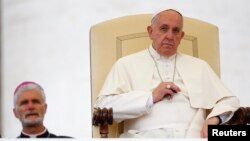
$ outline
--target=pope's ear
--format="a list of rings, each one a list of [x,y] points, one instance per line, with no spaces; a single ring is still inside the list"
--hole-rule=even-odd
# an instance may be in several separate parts
[[[148,36],[152,39],[151,37],[152,33],[153,30],[151,26],[148,26],[147,28]]]
[[[185,32],[183,30],[182,32],[181,35],[182,33],[181,38],[183,38],[185,36]]]

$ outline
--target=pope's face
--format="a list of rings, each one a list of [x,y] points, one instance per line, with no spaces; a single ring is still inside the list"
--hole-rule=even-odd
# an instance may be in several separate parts
[[[43,124],[44,115],[45,115],[47,109],[47,105],[43,99],[41,95],[37,90],[28,90],[19,94],[17,99],[15,108],[13,110],[16,117],[22,122],[23,126],[30,126],[39,124]]]
[[[182,30],[182,18],[179,14],[174,11],[173,11],[169,10],[171,11],[166,11],[159,13],[159,14],[155,21],[147,28],[149,36],[153,42],[152,44],[153,48],[161,55],[164,56],[170,56],[176,53],[179,44],[184,35],[184,33]]]

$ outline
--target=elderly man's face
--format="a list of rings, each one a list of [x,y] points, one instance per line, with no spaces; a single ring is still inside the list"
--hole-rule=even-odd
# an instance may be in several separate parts
[[[30,126],[39,124],[43,124],[44,115],[45,115],[47,107],[47,105],[42,98],[38,91],[34,90],[28,90],[19,94],[17,99],[15,108],[13,110],[16,117],[22,122],[23,126]]]
[[[182,30],[182,19],[180,15],[174,11],[173,11],[169,10],[171,11],[166,11],[159,13],[158,17],[154,23],[150,26],[148,28],[148,33],[153,42],[153,44],[152,44],[154,48],[160,55],[165,56],[170,56],[176,53],[178,45],[179,45],[181,40],[184,35],[184,33]]]

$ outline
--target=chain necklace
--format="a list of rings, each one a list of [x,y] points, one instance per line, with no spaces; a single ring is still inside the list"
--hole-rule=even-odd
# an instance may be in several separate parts
[[[148,51],[151,57],[154,62],[155,66],[157,70],[157,72],[161,80],[161,82],[164,82],[159,70],[157,63],[149,49],[148,47]],[[176,53],[174,60],[175,58],[174,63],[174,69],[173,73],[172,84],[175,80],[175,77],[176,65],[177,54]]]

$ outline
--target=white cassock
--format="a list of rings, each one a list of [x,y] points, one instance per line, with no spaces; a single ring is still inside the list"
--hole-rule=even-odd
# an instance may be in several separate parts
[[[176,62],[176,66],[175,63],[174,56],[167,58],[161,57],[150,45],[149,49],[130,55],[124,57],[118,60],[113,66],[102,88],[96,103],[95,107],[112,107],[114,119],[119,122],[124,120],[124,133],[121,137],[147,137],[151,138],[160,137],[180,137],[199,138],[201,129],[205,119],[228,112],[230,115],[227,120],[233,115],[233,112],[239,108],[239,101],[222,83],[218,77],[206,62],[200,59],[179,53],[177,53]],[[152,91],[161,81],[155,64],[153,58],[156,60],[158,69],[165,81],[170,82],[174,76],[174,83],[180,87],[181,91],[170,100],[166,99],[156,103],[149,107],[147,105],[149,98],[152,94]],[[206,116],[207,109],[212,109],[208,116]]]

